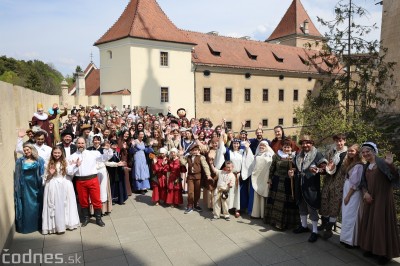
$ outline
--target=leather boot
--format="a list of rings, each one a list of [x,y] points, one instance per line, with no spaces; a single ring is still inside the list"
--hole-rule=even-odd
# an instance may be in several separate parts
[[[100,226],[100,227],[104,227],[105,225],[104,221],[103,223],[101,216],[102,218],[102,210],[100,209],[96,209],[95,208],[94,213],[96,220],[96,224]]]
[[[88,208],[82,208],[83,220],[81,226],[84,227],[89,223],[90,219],[90,209]]]
[[[325,229],[325,228],[327,224],[329,221],[329,217],[327,217],[321,216],[321,225],[317,227],[318,231],[326,230]]]
[[[333,236],[332,229],[335,223],[331,222],[328,222],[325,227],[325,230],[322,236],[323,239],[326,240],[332,237]]]

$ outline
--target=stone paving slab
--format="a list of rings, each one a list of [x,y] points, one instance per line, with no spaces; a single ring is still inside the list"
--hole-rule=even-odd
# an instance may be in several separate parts
[[[104,217],[105,227],[100,229],[94,222],[94,217],[88,226],[59,235],[48,235],[44,236],[37,232],[25,235],[16,233],[11,247],[7,247],[7,253],[23,255],[29,253],[36,255],[36,261],[32,261],[30,265],[77,265],[96,266],[109,265],[113,266],[128,265],[221,265],[231,266],[242,265],[248,266],[257,265],[279,265],[283,266],[302,265],[345,265],[349,266],[376,265],[376,260],[363,258],[361,250],[349,250],[340,245],[337,233],[328,241],[320,239],[315,243],[307,243],[308,234],[302,234],[296,235],[289,231],[283,232],[275,230],[265,224],[259,219],[251,219],[247,216],[237,218],[231,217],[231,221],[226,221],[222,219],[211,221],[212,213],[206,209],[202,213],[194,212],[186,215],[183,208],[174,208],[152,205],[151,191],[144,195],[131,195],[125,205],[114,205],[111,215]],[[400,259],[395,259],[389,265],[400,265]],[[45,256],[53,256],[53,261],[44,260]]]

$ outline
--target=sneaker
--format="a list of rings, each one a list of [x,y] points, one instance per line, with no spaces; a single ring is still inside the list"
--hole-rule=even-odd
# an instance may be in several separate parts
[[[312,234],[311,232],[310,238],[309,236],[308,242],[312,243],[317,241],[318,237],[318,234],[313,232]]]
[[[211,221],[215,221],[219,219],[218,217],[214,216],[214,217],[209,220]]]
[[[298,234],[302,233],[309,232],[309,228],[308,227],[304,227],[300,225],[299,227],[293,230],[293,233]]]
[[[202,212],[202,208],[200,206],[196,206],[195,205],[194,210],[198,212]]]
[[[228,216],[229,217],[225,217],[226,222],[227,221],[230,221],[230,217]]]
[[[184,213],[184,214],[188,214],[192,212],[193,212],[193,208],[186,208],[185,212]]]

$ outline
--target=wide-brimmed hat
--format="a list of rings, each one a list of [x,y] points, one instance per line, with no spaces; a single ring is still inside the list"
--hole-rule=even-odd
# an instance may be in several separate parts
[[[309,134],[305,134],[300,138],[299,143],[301,146],[303,142],[308,142],[312,144],[314,144],[314,140],[312,140],[311,136]]]
[[[75,136],[74,135],[72,131],[68,130],[64,130],[63,132],[62,130],[61,137],[62,138],[67,135],[70,135],[73,140]]]
[[[93,127],[89,124],[84,124],[80,127],[81,131],[82,131],[86,129],[90,129]]]

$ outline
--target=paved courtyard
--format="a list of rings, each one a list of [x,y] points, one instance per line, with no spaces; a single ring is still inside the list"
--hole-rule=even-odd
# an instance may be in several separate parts
[[[246,217],[237,219],[232,217],[231,221],[220,220],[210,221],[212,215],[208,210],[201,213],[194,212],[184,215],[183,209],[155,206],[151,203],[151,191],[145,195],[132,195],[127,201],[125,205],[115,205],[111,215],[104,217],[105,227],[101,228],[94,224],[90,224],[86,227],[73,231],[68,231],[62,235],[54,235],[44,236],[38,233],[24,235],[16,233],[12,245],[6,253],[11,257],[14,253],[25,254],[35,254],[37,261],[36,265],[40,265],[39,260],[39,255],[43,259],[48,256],[49,260],[41,265],[61,265],[54,262],[60,262],[62,257],[65,265],[112,265],[116,266],[125,265],[277,265],[374,265],[376,261],[363,258],[361,250],[349,250],[341,246],[337,235],[328,241],[319,240],[312,244],[307,242],[308,234],[295,235],[291,232],[279,232],[263,224],[262,220],[253,220]],[[400,265],[400,260],[392,261],[390,265]],[[16,262],[20,257],[13,257]]]

